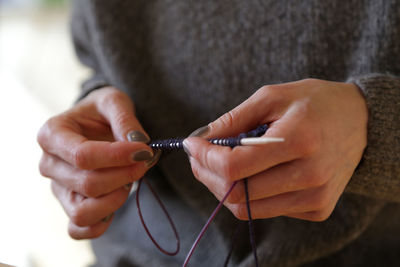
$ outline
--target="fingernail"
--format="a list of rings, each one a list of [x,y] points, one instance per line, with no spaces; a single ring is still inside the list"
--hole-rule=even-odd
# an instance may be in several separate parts
[[[146,161],[146,165],[149,169],[151,167],[157,162],[161,155],[161,150],[153,150],[155,151],[154,156],[150,159]]]
[[[185,152],[188,156],[190,159],[191,155],[190,152],[187,147],[185,143],[186,141],[185,139],[183,142],[183,148]]]
[[[208,133],[210,130],[209,126],[207,125],[208,126],[204,126],[199,128],[190,134],[189,137],[205,137]]]
[[[112,214],[111,214],[106,217],[102,219],[102,222],[106,223],[110,221],[114,214],[113,212]]]
[[[133,142],[141,142],[146,143],[150,142],[150,140],[145,134],[140,131],[135,130],[128,133],[127,136],[128,141]]]
[[[152,159],[153,155],[152,153],[146,150],[139,150],[141,151],[134,152],[132,157],[134,161],[144,161]]]

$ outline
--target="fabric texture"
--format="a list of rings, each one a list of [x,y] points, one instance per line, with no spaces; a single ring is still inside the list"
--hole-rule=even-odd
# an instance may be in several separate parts
[[[71,25],[74,43],[80,60],[93,70],[93,77],[84,83],[81,98],[103,85],[112,85],[127,93],[134,101],[138,118],[151,137],[157,139],[186,136],[195,129],[210,122],[248,98],[258,88],[265,85],[311,78],[354,83],[364,92],[369,112],[368,131],[368,146],[358,167],[330,218],[323,222],[315,223],[282,217],[255,221],[256,238],[261,266],[398,266],[400,262],[400,54],[400,3],[394,0],[346,1],[318,1],[224,0],[216,1],[164,0],[110,1],[89,0],[74,2]],[[177,225],[182,242],[181,252],[175,257],[165,256],[156,249],[145,234],[139,222],[134,203],[131,199],[116,213],[112,225],[103,236],[92,241],[97,258],[96,266],[180,266],[196,235],[217,203],[211,193],[193,177],[185,153],[177,152],[166,156],[146,175],[160,194]],[[230,236],[238,221],[224,208],[195,252],[190,266],[222,266],[230,246]],[[148,192],[144,190],[141,197],[146,220],[156,236],[166,245],[174,245],[172,232]],[[230,266],[253,266],[253,260],[249,245],[248,232],[244,230],[240,233]]]

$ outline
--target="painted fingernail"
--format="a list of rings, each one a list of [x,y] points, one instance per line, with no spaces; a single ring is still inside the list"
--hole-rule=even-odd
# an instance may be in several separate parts
[[[153,166],[159,159],[161,155],[161,150],[154,150],[155,152],[154,151],[154,156],[150,159],[146,161],[146,166],[149,168]]]
[[[106,223],[110,221],[114,214],[113,212],[112,214],[111,214],[106,217],[102,219],[102,222]]]
[[[146,150],[139,150],[141,151],[134,152],[132,157],[134,161],[145,161],[149,160],[153,158],[153,154],[150,152]]]
[[[189,137],[203,137],[207,136],[207,135],[210,130],[209,126],[207,125],[208,126],[204,126],[199,128],[190,134]]]
[[[128,133],[127,136],[128,141],[133,142],[141,142],[146,143],[150,142],[150,140],[144,133],[140,131],[135,130]]]
[[[183,148],[186,154],[187,154],[189,158],[190,160],[191,155],[189,150],[188,149],[186,143],[185,145],[186,140],[184,140],[183,143]]]

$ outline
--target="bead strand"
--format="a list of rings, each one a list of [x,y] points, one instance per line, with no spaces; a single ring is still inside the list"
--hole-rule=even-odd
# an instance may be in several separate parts
[[[214,138],[207,140],[211,143],[217,145],[233,147],[241,145],[240,141],[244,138],[255,137],[260,137],[265,133],[268,128],[269,127],[265,124],[253,130],[246,133],[241,133],[237,137],[219,138]],[[184,138],[175,138],[171,139],[157,140],[150,142],[149,146],[154,149],[158,149],[164,151],[170,151],[174,150],[183,149],[183,142]]]

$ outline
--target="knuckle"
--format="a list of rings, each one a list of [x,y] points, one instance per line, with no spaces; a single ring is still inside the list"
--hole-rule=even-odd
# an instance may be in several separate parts
[[[279,89],[277,88],[282,89],[282,86],[280,85],[263,85],[257,92],[257,94],[259,94],[263,97],[268,97],[272,98],[280,95]]]
[[[313,212],[309,219],[310,221],[321,222],[322,222],[328,219],[330,216],[332,212],[329,210],[321,210]]]
[[[248,220],[247,212],[246,207],[244,204],[233,204],[230,209],[233,215],[238,219],[244,221]]]
[[[39,165],[39,170],[40,174],[44,177],[49,177],[48,167],[47,160],[46,156],[43,154],[40,160]]]
[[[84,147],[82,145],[78,145],[80,146],[77,146],[73,153],[73,165],[79,169],[88,169],[88,162],[85,151]]]
[[[87,226],[86,223],[86,218],[85,213],[83,209],[80,205],[74,206],[71,210],[69,215],[71,222],[78,226],[82,227]]]
[[[237,186],[235,186],[231,192],[226,200],[226,202],[230,203],[235,204],[239,203],[244,200],[243,191],[241,187]],[[223,193],[226,194],[230,188],[232,184],[226,183],[225,187],[224,185],[224,189]]]
[[[316,194],[315,194],[312,200],[311,208],[314,210],[323,210],[327,208],[329,206],[330,202],[330,198],[329,194],[325,193],[324,190],[320,192]]]
[[[237,116],[235,111],[233,110],[228,111],[230,112],[226,112],[222,117],[221,115],[220,122],[222,123],[223,127],[227,127],[227,128],[231,127],[234,123],[235,119]]]
[[[70,221],[70,224],[68,228],[68,233],[70,237],[76,240],[79,240],[83,239],[77,232],[74,228],[72,225],[71,227],[72,221]]]
[[[80,180],[79,183],[79,193],[80,193],[87,197],[95,198],[99,196],[99,194],[97,186],[97,180],[93,172],[91,171],[84,171],[83,176]]]
[[[258,90],[259,92],[265,94],[269,94],[272,90],[273,92],[273,90],[275,86],[273,85],[265,85],[263,86]]]
[[[227,158],[221,162],[221,174],[224,179],[228,181],[233,181],[238,177],[238,173],[237,166],[233,161],[232,158]]]
[[[57,116],[55,117],[53,117],[47,120],[39,130],[37,134],[36,139],[40,146],[43,148],[44,145],[48,139],[48,136],[51,136],[57,121]]]

